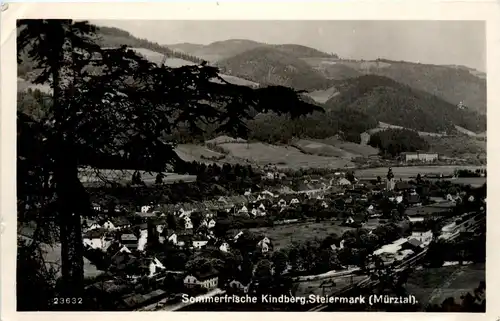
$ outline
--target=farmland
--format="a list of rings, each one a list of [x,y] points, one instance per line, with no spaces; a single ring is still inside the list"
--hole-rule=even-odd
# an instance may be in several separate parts
[[[236,143],[227,143],[218,145],[220,147],[229,154],[234,157],[246,160],[258,165],[263,165],[272,164],[281,167],[293,168],[314,167],[322,167],[339,168],[348,166],[352,166],[352,163],[343,159],[330,157],[311,155],[307,155],[301,152],[297,148],[285,146],[272,145],[261,143],[250,143],[246,144]]]
[[[346,231],[353,229],[349,227],[340,226],[341,221],[330,222],[311,223],[311,222],[297,224],[283,225],[271,227],[255,228],[248,230],[254,233],[264,234],[272,240],[275,249],[285,248],[295,242],[303,243],[308,240],[313,240],[316,238],[321,240],[326,238],[329,235],[334,233],[340,236]]]

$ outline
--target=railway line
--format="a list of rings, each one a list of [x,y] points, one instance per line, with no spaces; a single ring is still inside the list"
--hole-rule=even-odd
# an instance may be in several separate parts
[[[399,264],[394,268],[393,273],[394,274],[401,272],[416,264],[425,257],[428,250],[428,246],[425,249],[413,256],[408,258]],[[348,286],[333,294],[337,296],[341,296],[348,293],[356,288],[364,288],[364,287],[376,285],[379,282],[376,280],[372,280],[370,276],[367,277],[354,284]],[[465,229],[468,231],[472,231],[480,225],[486,218],[483,212],[466,221],[455,227],[459,229],[467,223],[472,221],[472,224]],[[329,304],[320,304],[307,311],[312,312],[319,312],[323,311],[329,307]],[[447,235],[443,235],[442,239],[452,240],[459,236],[460,232],[455,232],[457,233]]]

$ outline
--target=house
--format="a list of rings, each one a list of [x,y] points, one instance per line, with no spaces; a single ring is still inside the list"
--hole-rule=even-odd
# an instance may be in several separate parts
[[[300,204],[300,202],[298,198],[292,198],[290,202],[290,204]]]
[[[439,156],[437,153],[417,152],[405,152],[400,154],[401,157],[403,161],[408,162],[414,161],[431,162],[438,160]]]
[[[266,198],[261,195],[258,195],[257,200],[258,201],[265,199]]]
[[[106,235],[106,231],[103,229],[94,229],[86,232],[83,237],[83,241],[84,245],[91,247],[93,249],[98,249],[105,250],[112,244],[113,240],[114,239],[110,236]]]
[[[143,205],[145,206],[141,206],[141,213],[147,213],[151,211],[152,207],[153,206],[147,205]]]
[[[279,205],[277,206],[284,207],[287,205],[285,200],[284,199],[280,199],[277,204]]]
[[[244,196],[250,196],[251,194],[251,190],[248,190],[244,192]]]
[[[258,242],[257,246],[261,249],[262,253],[268,253],[271,247],[271,242],[269,238],[268,237],[264,237],[261,241]]]
[[[88,228],[88,230],[90,230],[101,229],[101,225],[95,222],[93,224],[92,222]]]
[[[266,196],[271,197],[275,197],[275,195],[269,191],[268,190],[264,190],[261,194],[262,195],[266,198]]]
[[[228,287],[233,290],[238,291],[245,293],[248,293],[249,287],[249,285],[242,285],[244,284],[237,280],[232,280],[232,281],[228,283]]]
[[[237,232],[233,238],[234,241],[237,241],[240,236],[243,235],[243,231],[239,231],[238,234]]]
[[[241,213],[248,213],[248,210],[246,206],[242,206],[239,210],[238,212]]]
[[[343,186],[347,186],[351,185],[351,182],[345,178],[340,178],[337,183],[338,185]]]
[[[116,228],[114,224],[109,220],[106,220],[102,226],[104,229],[111,230],[115,230]]]
[[[111,219],[111,221],[116,230],[120,230],[122,229],[131,227],[131,223],[130,222],[127,218],[120,216],[119,217],[115,217]]]
[[[93,210],[97,212],[101,212],[102,210],[101,206],[99,204],[95,203],[93,203],[92,206]]]
[[[210,229],[215,227],[216,223],[217,222],[213,219],[211,219],[208,223],[208,228]]]
[[[420,249],[423,247],[423,243],[420,241],[416,239],[412,238],[409,238],[407,242],[402,244],[402,249],[409,249],[413,250]]]
[[[265,176],[265,179],[271,180],[275,179],[275,174],[271,172],[267,172]]]
[[[266,209],[263,203],[260,203],[260,206],[259,204],[258,208],[260,211],[265,211]]]
[[[201,238],[199,239],[193,240],[193,247],[196,249],[200,249],[206,246],[208,242],[208,239],[206,238]]]
[[[432,240],[433,236],[432,231],[428,230],[430,231],[412,231],[412,233],[411,238],[419,241],[424,244],[430,244],[430,243]]]
[[[324,208],[328,208],[328,205],[324,200],[321,204],[322,207]]]
[[[148,277],[153,277],[157,275],[157,271],[160,269],[165,269],[165,266],[156,258],[155,258],[150,262],[149,267],[149,272],[150,270]]]
[[[164,237],[167,242],[170,242],[175,245],[177,244],[177,235],[174,230],[168,229],[164,229],[163,233],[162,233]]]
[[[148,240],[148,230],[146,229],[147,230],[142,230],[140,231],[140,235],[138,240],[137,249],[139,251],[144,251],[146,245]]]
[[[229,252],[229,244],[226,242],[224,242],[220,245],[219,249],[220,251],[225,252]]]
[[[354,223],[355,222],[353,218],[351,217],[353,216],[349,216],[345,221],[344,224],[349,225]]]
[[[259,210],[255,208],[253,208],[250,212],[253,216],[257,216],[259,214]]]
[[[138,245],[138,240],[136,236],[134,234],[130,233],[126,233],[121,235],[121,243],[129,249],[137,249]]]
[[[186,230],[193,229],[193,225],[191,219],[187,217],[186,219],[185,217],[185,224],[184,226]]]
[[[185,287],[189,288],[193,288],[199,286],[208,290],[212,290],[218,286],[218,272],[214,270],[203,273],[200,272],[187,275],[184,279],[184,283]]]

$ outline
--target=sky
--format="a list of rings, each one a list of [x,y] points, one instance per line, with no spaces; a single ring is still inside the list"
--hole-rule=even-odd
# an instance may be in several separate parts
[[[231,39],[247,39],[272,44],[300,44],[331,53],[337,53],[341,58],[360,59],[369,59],[383,58],[433,64],[451,64],[462,65],[486,72],[486,35],[484,22],[478,21],[329,21],[291,21],[277,20],[261,21],[241,20],[229,21],[173,20],[169,21],[139,20],[93,20],[94,24],[121,28],[140,38],[144,38],[165,45],[185,42],[202,44]]]

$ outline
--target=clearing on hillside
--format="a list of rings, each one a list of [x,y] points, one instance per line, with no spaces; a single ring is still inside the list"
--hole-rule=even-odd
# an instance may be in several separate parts
[[[218,145],[230,155],[236,158],[243,159],[262,166],[270,164],[285,168],[308,168],[312,167],[331,168],[340,168],[354,166],[349,160],[333,157],[329,157],[304,154],[295,147],[281,146],[259,143],[250,143],[246,144],[236,143],[225,143]]]

